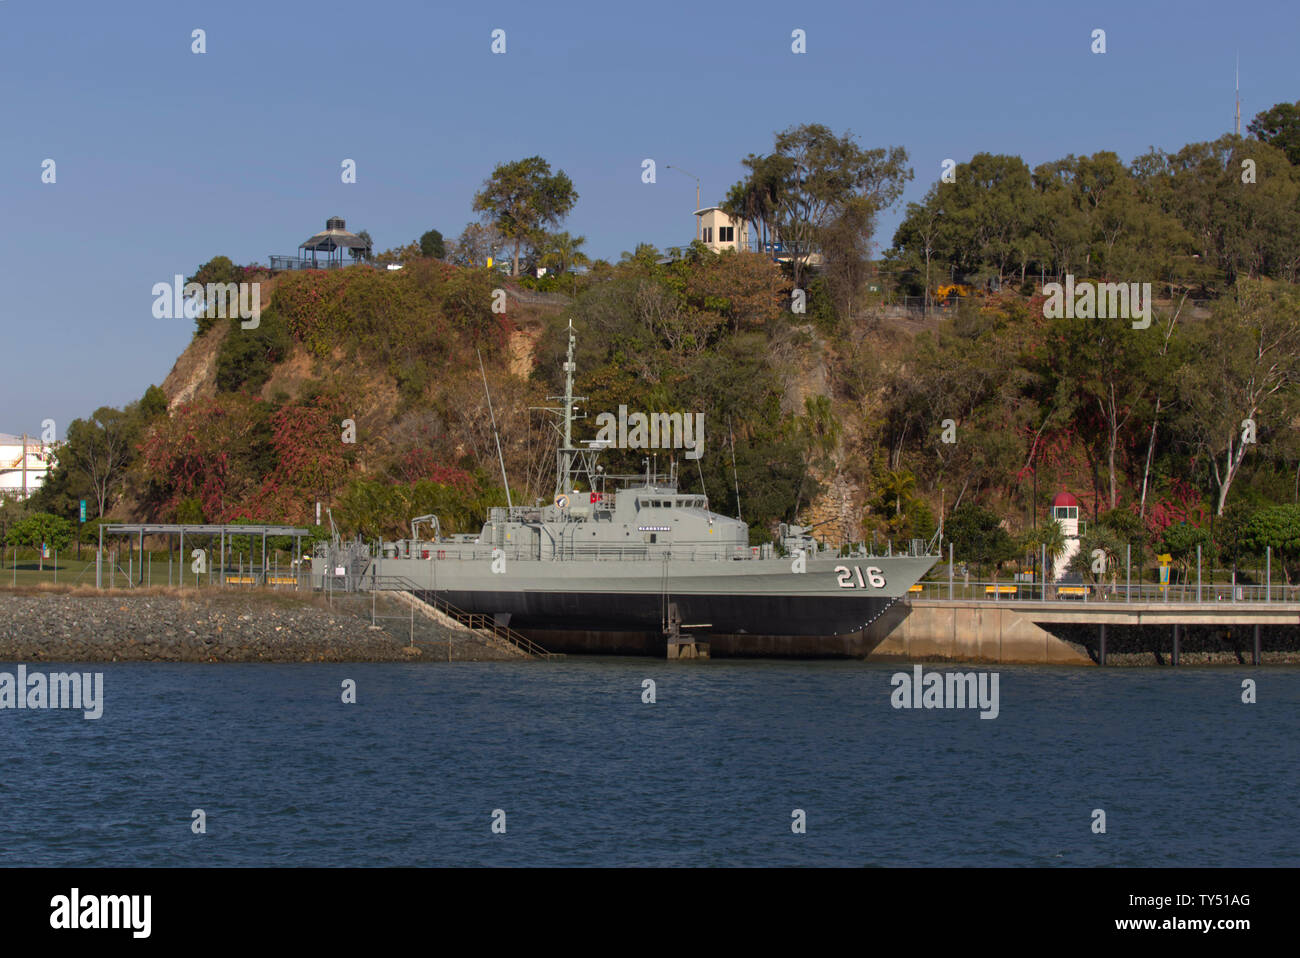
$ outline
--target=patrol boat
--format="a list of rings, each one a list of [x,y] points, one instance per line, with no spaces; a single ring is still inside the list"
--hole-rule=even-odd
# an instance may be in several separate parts
[[[485,614],[552,651],[659,655],[683,633],[707,641],[714,656],[866,656],[907,613],[901,598],[940,558],[921,540],[913,540],[905,554],[874,555],[862,544],[841,552],[817,542],[808,526],[780,525],[780,551],[771,543],[751,547],[746,523],[711,511],[705,494],[681,491],[673,468],[667,474],[607,475],[598,460],[611,444],[608,440],[573,441],[575,337],[570,326],[563,407],[551,410],[563,426],[556,454],[557,480],[550,504],[494,506],[478,534],[444,535],[436,514],[413,518],[410,538],[384,543],[363,573],[426,598],[445,601],[466,612]]]

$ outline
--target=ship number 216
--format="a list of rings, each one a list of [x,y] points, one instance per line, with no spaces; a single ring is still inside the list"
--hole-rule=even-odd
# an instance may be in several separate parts
[[[880,568],[872,566],[866,568],[866,581],[864,581],[863,570],[855,565],[851,570],[845,566],[837,566],[834,570],[837,574],[837,580],[840,588],[866,588],[869,583],[872,588],[884,588],[886,584],[885,578]],[[856,582],[852,581],[856,573]]]

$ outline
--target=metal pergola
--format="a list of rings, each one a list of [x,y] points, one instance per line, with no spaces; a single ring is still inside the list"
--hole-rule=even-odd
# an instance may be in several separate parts
[[[99,549],[96,559],[96,587],[102,589],[104,542],[104,534],[127,536],[128,549],[132,548],[132,537],[136,537],[141,558],[138,584],[145,583],[144,540],[145,535],[179,536],[179,556],[180,586],[184,586],[185,554],[185,536],[217,536],[220,542],[218,560],[214,565],[220,572],[222,585],[226,584],[227,536],[232,544],[235,537],[248,537],[250,541],[250,575],[252,571],[252,541],[260,536],[261,544],[261,565],[259,571],[262,581],[266,582],[266,550],[268,537],[292,537],[294,541],[294,557],[301,558],[301,541],[311,534],[308,529],[284,525],[238,524],[179,524],[133,523],[107,524],[99,526]],[[169,569],[171,548],[169,539]]]
[[[314,235],[300,245],[299,250],[312,252],[312,264],[316,265],[316,252],[325,252],[327,265],[336,264],[342,266],[342,250],[361,250],[363,255],[369,255],[371,249],[370,245],[358,235],[346,230],[344,218],[332,217],[327,220],[326,230]]]

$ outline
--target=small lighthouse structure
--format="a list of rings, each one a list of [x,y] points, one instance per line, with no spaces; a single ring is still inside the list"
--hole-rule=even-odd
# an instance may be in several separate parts
[[[1060,524],[1065,540],[1065,548],[1056,556],[1053,568],[1053,579],[1059,582],[1073,557],[1078,553],[1080,546],[1079,502],[1075,496],[1068,492],[1063,491],[1055,496],[1052,502],[1052,518]]]

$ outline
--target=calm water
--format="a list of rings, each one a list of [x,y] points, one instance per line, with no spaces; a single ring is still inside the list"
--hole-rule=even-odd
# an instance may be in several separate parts
[[[977,711],[894,710],[889,677],[904,666],[810,663],[670,664],[655,660],[570,659],[560,664],[353,665],[103,665],[106,709],[98,722],[71,711],[0,711],[0,865],[1237,865],[1300,865],[1300,816],[1296,802],[1300,668],[1067,670],[1000,668],[1000,717],[981,721]],[[1250,676],[1259,682],[1258,705],[1240,704],[1240,682]],[[358,705],[340,704],[341,681],[356,680]],[[191,810],[207,813],[207,835],[191,834]],[[1107,812],[1107,834],[1089,830],[1094,807]],[[807,835],[790,831],[794,808],[807,811]],[[492,810],[506,811],[506,835],[491,834]],[[640,700],[645,677],[657,681],[655,705]]]

